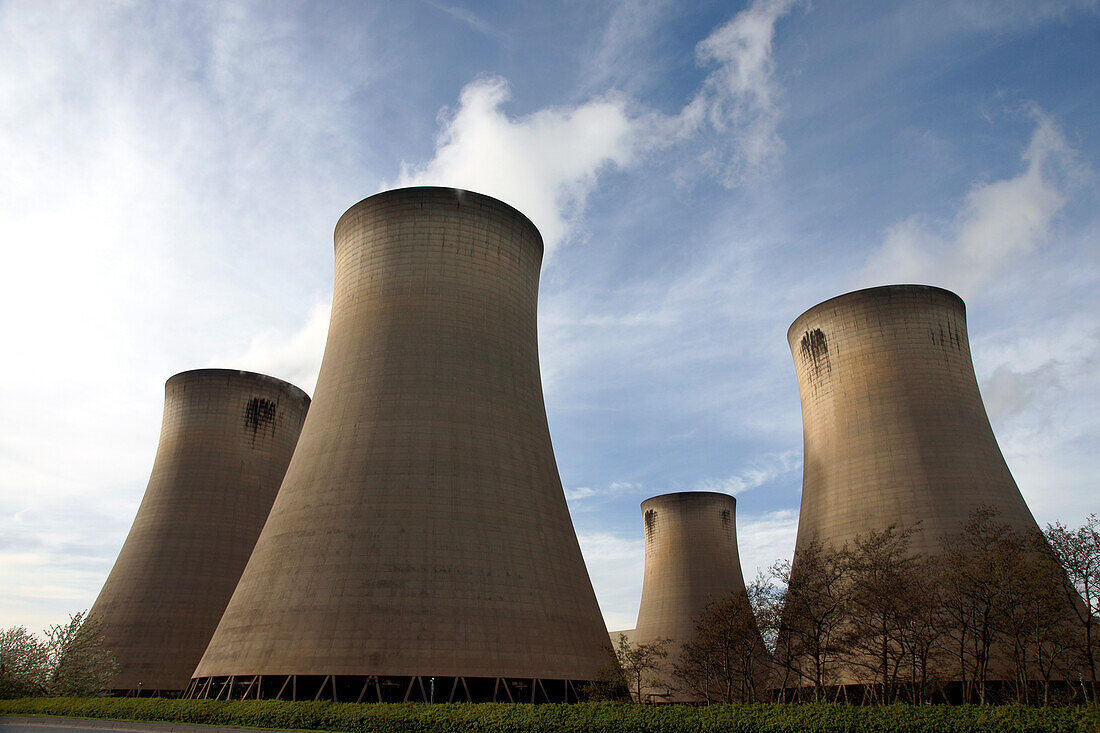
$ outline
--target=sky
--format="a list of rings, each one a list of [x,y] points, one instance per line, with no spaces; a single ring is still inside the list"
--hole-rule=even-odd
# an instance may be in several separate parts
[[[740,558],[746,579],[792,554],[800,499],[802,449],[799,395],[785,330],[798,315],[818,302],[861,287],[910,281],[950,288],[964,298],[977,377],[1001,450],[1038,522],[1080,525],[1100,498],[1100,1],[977,0],[893,3],[823,0],[537,2],[241,2],[0,0],[0,309],[5,347],[0,376],[0,627],[45,628],[92,604],[122,545],[145,488],[158,441],[165,379],[201,367],[239,368],[281,377],[312,393],[324,347],[332,288],[332,230],[343,210],[377,191],[417,183],[466,188],[501,198],[530,216],[546,239],[539,307],[540,357],[550,429],[570,510],[606,622],[611,629],[634,627],[644,570],[640,501],[669,491],[712,490],[735,495]]]

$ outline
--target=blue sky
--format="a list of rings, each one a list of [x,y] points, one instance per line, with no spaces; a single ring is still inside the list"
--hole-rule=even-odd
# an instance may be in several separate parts
[[[801,427],[797,386],[785,335],[789,323],[817,302],[858,287],[917,281],[952,288],[965,299],[978,379],[1002,450],[1037,520],[1076,523],[1100,507],[1100,183],[1100,6],[1097,2],[955,1],[894,3],[757,0],[747,3],[641,1],[514,3],[67,2],[0,0],[0,296],[7,347],[0,388],[0,625],[40,628],[91,605],[120,547],[144,490],[157,442],[165,379],[181,370],[210,366],[250,369],[282,377],[312,392],[323,349],[332,285],[332,228],[344,209],[381,189],[416,183],[470,188],[504,199],[531,216],[548,241],[540,295],[540,351],[551,432],[573,517],[608,626],[633,627],[643,572],[638,502],[657,493],[700,488],[736,495],[740,552],[746,577],[792,553],[801,482]]]

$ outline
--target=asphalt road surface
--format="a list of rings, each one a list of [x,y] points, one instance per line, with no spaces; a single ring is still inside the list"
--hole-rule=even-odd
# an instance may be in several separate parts
[[[0,717],[0,733],[235,733],[260,729],[234,728],[135,721],[117,721],[94,719],[47,717],[12,717]]]

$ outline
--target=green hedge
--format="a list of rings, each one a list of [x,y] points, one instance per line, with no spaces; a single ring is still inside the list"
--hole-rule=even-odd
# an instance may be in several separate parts
[[[641,706],[618,703],[585,703],[572,705],[472,704],[358,704],[269,701],[231,701],[101,698],[82,699],[38,698],[0,701],[0,715],[48,715],[282,729],[393,733],[398,731],[448,733],[556,732],[560,731],[684,733],[715,731],[823,732],[882,731],[942,733],[987,731],[1100,732],[1100,707],[1032,708],[1012,705],[1002,706],[858,707],[828,704],[715,706],[707,708]]]

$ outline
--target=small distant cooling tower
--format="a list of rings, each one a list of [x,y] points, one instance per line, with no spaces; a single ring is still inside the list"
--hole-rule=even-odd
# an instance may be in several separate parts
[[[194,696],[358,700],[569,700],[608,663],[608,638],[570,519],[553,454],[544,407],[537,348],[536,306],[543,242],[532,222],[511,207],[481,194],[445,188],[407,188],[380,193],[355,205],[342,216],[335,230],[335,285],[330,328],[314,401],[288,472],[248,567],[198,668],[189,694]]]
[[[115,653],[122,671],[112,686],[115,691],[178,692],[187,687],[193,671],[219,621],[264,524],[292,454],[309,405],[309,397],[298,388],[269,376],[232,370],[206,369],[177,373],[166,382],[164,415],[158,449],[145,495],[120,554],[89,615],[104,626],[104,646]]]
[[[951,292],[930,286],[898,285],[861,290],[834,298],[815,306],[796,319],[787,333],[800,385],[804,433],[804,476],[797,546],[814,538],[839,548],[855,536],[894,525],[905,527],[920,522],[921,531],[913,538],[913,550],[938,555],[942,538],[957,533],[972,511],[983,504],[999,511],[998,520],[1026,533],[1038,528],[1010,473],[993,434],[976,382],[969,346],[963,300]]]
[[[683,492],[661,495],[645,500],[641,505],[645,542],[645,567],[642,593],[637,623],[633,636],[634,644],[646,644],[667,638],[669,655],[661,666],[662,684],[643,687],[643,694],[665,702],[694,702],[697,698],[677,688],[679,683],[673,678],[672,669],[679,660],[681,647],[695,637],[697,623],[708,603],[729,599],[745,592],[737,545],[735,522],[735,498],[729,495],[711,492]]]

